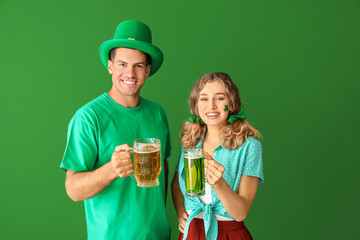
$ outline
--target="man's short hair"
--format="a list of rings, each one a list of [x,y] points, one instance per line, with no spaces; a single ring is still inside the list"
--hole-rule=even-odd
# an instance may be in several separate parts
[[[113,61],[114,57],[115,57],[115,53],[117,48],[112,48],[109,53],[109,60]],[[146,56],[146,66],[152,63],[150,62],[152,61],[150,55],[144,52]]]

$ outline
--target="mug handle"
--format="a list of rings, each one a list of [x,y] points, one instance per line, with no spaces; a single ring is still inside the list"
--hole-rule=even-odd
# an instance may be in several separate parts
[[[131,178],[136,182],[137,182],[135,177],[134,174],[134,173],[130,175]]]
[[[135,179],[134,173],[130,175],[131,178],[136,182],[137,182],[136,177]],[[132,153],[133,152],[133,148],[130,148],[125,151],[127,151]]]

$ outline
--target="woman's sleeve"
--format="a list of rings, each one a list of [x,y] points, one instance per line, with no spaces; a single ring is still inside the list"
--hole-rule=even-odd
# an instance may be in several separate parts
[[[245,163],[243,168],[242,175],[252,176],[257,177],[259,177],[260,181],[259,180],[260,183],[264,182],[263,166],[262,153],[262,146],[261,142],[253,138],[249,145],[246,152]]]

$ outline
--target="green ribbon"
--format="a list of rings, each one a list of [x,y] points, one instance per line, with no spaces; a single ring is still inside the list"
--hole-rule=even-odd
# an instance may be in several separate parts
[[[203,120],[201,118],[194,116],[196,115],[191,115],[189,118],[190,122],[193,123],[196,121],[200,123],[203,123],[204,124]]]
[[[246,116],[243,112],[243,106],[242,106],[239,113],[236,115],[230,115],[229,119],[228,120],[228,121],[230,124],[236,120],[242,118],[242,119],[246,119]]]

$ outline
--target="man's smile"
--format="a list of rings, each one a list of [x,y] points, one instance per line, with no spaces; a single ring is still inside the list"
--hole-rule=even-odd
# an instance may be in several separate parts
[[[134,80],[127,80],[121,79],[122,82],[126,85],[131,86],[133,85],[138,81]]]

